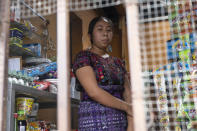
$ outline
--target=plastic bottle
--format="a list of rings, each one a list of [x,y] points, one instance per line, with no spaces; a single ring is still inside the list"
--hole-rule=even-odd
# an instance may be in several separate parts
[[[18,84],[17,74],[16,71],[13,71],[12,79],[12,83]]]
[[[27,124],[26,120],[18,120],[17,124],[18,122],[18,131],[26,131],[26,128]]]
[[[23,85],[24,85],[24,77],[22,73],[20,72],[18,72],[18,84]]]
[[[14,113],[14,118],[15,124],[14,131],[17,131],[18,125],[17,124],[17,120],[18,114],[16,113]]]
[[[11,83],[12,83],[12,78],[13,76],[10,70],[8,73],[8,82]]]

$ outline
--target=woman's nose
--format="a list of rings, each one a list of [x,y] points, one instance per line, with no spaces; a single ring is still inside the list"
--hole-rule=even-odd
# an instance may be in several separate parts
[[[102,33],[106,36],[108,34],[107,31],[105,31]]]

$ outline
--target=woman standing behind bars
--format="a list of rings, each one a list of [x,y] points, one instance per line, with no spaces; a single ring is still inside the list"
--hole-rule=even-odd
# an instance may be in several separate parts
[[[105,17],[95,17],[90,23],[88,32],[92,45],[90,49],[79,52],[76,57],[73,67],[74,72],[78,80],[79,84],[79,88],[82,93],[82,99],[80,103],[79,112],[79,131],[132,131],[132,124],[131,120],[132,118],[131,101],[130,85],[125,68],[123,62],[119,58],[113,57],[108,55],[106,50],[113,37],[113,24],[111,20]]]

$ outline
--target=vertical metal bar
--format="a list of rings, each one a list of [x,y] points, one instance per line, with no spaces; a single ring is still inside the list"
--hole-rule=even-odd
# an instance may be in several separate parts
[[[6,108],[7,102],[7,68],[8,50],[8,39],[9,21],[10,12],[9,10],[10,0],[0,0],[0,129],[1,131],[5,131],[6,129],[6,112],[7,106]]]
[[[126,3],[126,11],[127,21],[128,41],[129,53],[130,71],[130,75],[132,87],[132,98],[134,123],[134,130],[137,131],[145,131],[146,129],[145,117],[144,104],[143,96],[142,91],[143,93],[142,86],[143,88],[142,81],[142,76],[140,50],[140,46],[138,28],[138,23],[139,25],[138,18],[138,13],[137,0],[131,0],[127,2]],[[139,125],[140,123],[140,127]]]
[[[69,69],[70,65],[69,61],[70,57],[69,50],[70,50],[69,37],[69,15],[68,4],[68,0],[58,0],[57,3],[57,46],[58,50],[57,48],[58,75],[58,120],[58,131],[70,131],[70,98],[69,93],[70,95],[69,81],[70,72]]]
[[[7,102],[7,127],[6,131],[14,131],[14,124],[15,126],[14,119],[15,105],[15,89],[13,87],[12,83],[8,83],[8,87]]]

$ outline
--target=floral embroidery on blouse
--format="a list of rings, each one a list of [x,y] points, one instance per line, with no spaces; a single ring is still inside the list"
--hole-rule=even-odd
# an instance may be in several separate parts
[[[124,65],[124,64],[120,58],[109,56],[108,58],[104,58],[88,50],[85,50],[78,53],[74,62],[73,67],[74,75],[76,72],[76,70],[82,67],[87,66],[91,66],[93,69],[95,73],[96,77],[96,79],[99,85],[123,85],[124,81],[124,76],[126,72]],[[80,86],[80,83],[79,84]]]

